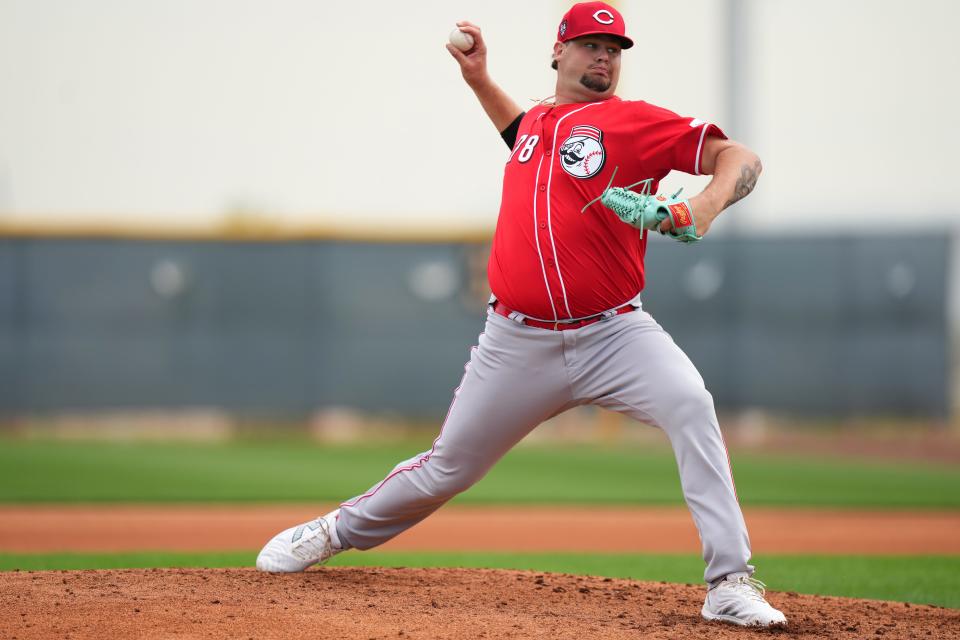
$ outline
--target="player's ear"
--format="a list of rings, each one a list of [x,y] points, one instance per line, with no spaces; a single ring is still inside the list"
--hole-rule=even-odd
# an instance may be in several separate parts
[[[554,70],[558,69],[557,59],[561,56],[563,51],[565,47],[564,43],[556,42],[554,46],[551,66]]]

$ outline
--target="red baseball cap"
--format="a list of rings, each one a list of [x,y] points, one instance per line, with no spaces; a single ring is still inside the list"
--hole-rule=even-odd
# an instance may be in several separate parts
[[[625,35],[625,23],[620,13],[611,6],[603,2],[582,2],[574,5],[563,17],[559,25],[557,40],[562,43],[582,36],[600,34],[614,36],[621,40],[623,50],[633,47],[633,41]]]

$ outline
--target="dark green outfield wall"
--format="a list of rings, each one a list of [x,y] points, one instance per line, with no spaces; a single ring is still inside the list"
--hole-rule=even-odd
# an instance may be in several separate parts
[[[298,416],[328,405],[429,415],[443,414],[483,322],[483,265],[486,249],[483,245],[430,243],[158,241],[94,239],[0,238],[0,414],[122,407],[220,406],[237,412]],[[813,415],[884,414],[946,416],[948,367],[946,292],[950,244],[943,237],[729,238],[718,236],[691,248],[654,238],[648,253],[649,284],[644,304],[696,362],[721,408],[761,407]]]

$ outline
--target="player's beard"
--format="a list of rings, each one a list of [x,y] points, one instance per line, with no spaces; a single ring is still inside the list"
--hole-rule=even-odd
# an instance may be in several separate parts
[[[598,93],[604,93],[610,88],[612,81],[608,78],[598,75],[586,73],[580,78],[580,83],[587,88]]]

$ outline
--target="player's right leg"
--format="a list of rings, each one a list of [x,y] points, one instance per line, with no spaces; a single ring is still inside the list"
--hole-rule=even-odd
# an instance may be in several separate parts
[[[456,495],[473,485],[513,446],[542,421],[574,405],[563,363],[563,340],[559,333],[525,326],[490,313],[485,330],[471,356],[442,428],[431,449],[398,464],[385,478],[363,494],[343,503],[336,512],[280,533],[269,542],[258,558],[257,567],[266,571],[300,571],[317,562],[321,562],[344,548],[368,549],[381,544],[418,523]]]

